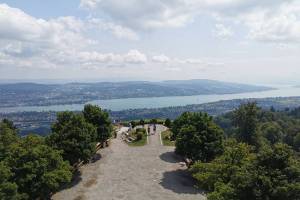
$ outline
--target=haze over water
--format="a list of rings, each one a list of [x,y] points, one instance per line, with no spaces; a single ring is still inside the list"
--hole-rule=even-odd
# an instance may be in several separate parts
[[[157,108],[177,106],[182,106],[194,104],[198,104],[214,102],[222,100],[242,99],[249,98],[256,98],[279,97],[285,97],[300,96],[300,88],[292,87],[282,87],[282,88],[274,90],[258,92],[242,93],[234,94],[212,95],[206,95],[184,96],[160,97],[132,98],[122,99],[100,100],[95,100],[86,103],[96,104],[100,106],[105,109],[108,109],[113,111],[117,111],[129,109],[150,108]],[[0,108],[0,112],[3,112],[7,113],[12,112],[41,111],[66,111],[64,110],[75,111],[82,110],[84,105],[85,104],[73,104],[71,105],[62,105],[40,106],[24,106],[16,107]]]

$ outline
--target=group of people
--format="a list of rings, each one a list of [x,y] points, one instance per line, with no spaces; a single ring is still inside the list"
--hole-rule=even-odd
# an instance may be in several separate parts
[[[151,125],[151,123],[148,127],[148,134],[151,134],[151,127],[153,127],[153,134],[155,134],[156,130],[156,125],[155,124]]]

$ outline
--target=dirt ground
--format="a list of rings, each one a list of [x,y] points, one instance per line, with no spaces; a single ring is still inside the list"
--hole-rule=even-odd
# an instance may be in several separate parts
[[[100,150],[96,156],[95,162],[82,167],[79,175],[69,187],[59,192],[53,196],[53,200],[132,200],[204,200],[205,198],[200,191],[193,187],[194,183],[187,172],[185,164],[174,153],[174,148],[161,145],[159,133],[167,128],[158,125],[156,133],[153,132],[153,127],[151,127],[151,133],[148,139],[148,145],[141,147],[130,147],[120,139],[119,135],[108,148]]]

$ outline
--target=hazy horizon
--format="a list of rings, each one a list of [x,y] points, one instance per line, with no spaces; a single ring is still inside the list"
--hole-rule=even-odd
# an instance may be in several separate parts
[[[156,83],[154,82],[175,81],[183,81],[200,80],[221,81],[219,82],[234,83],[239,84],[256,85],[273,87],[277,88],[289,86],[298,86],[300,85],[300,81],[296,81],[280,82],[259,83],[235,81],[218,80],[214,79],[173,79],[153,80],[143,80],[139,79],[135,80],[129,79],[118,79],[114,80],[108,79],[0,79],[0,84],[7,84],[26,83],[47,84],[57,84],[78,83],[91,83],[112,82],[116,82],[114,83],[123,82],[151,82]]]

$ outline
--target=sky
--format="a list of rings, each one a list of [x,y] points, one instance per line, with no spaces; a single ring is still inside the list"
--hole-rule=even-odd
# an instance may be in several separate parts
[[[0,0],[0,81],[11,79],[34,80],[38,79],[107,81],[142,80],[155,81],[177,79],[210,79],[235,82],[258,84],[300,84],[300,0],[294,0],[154,0],[52,0],[45,1],[35,0]]]

